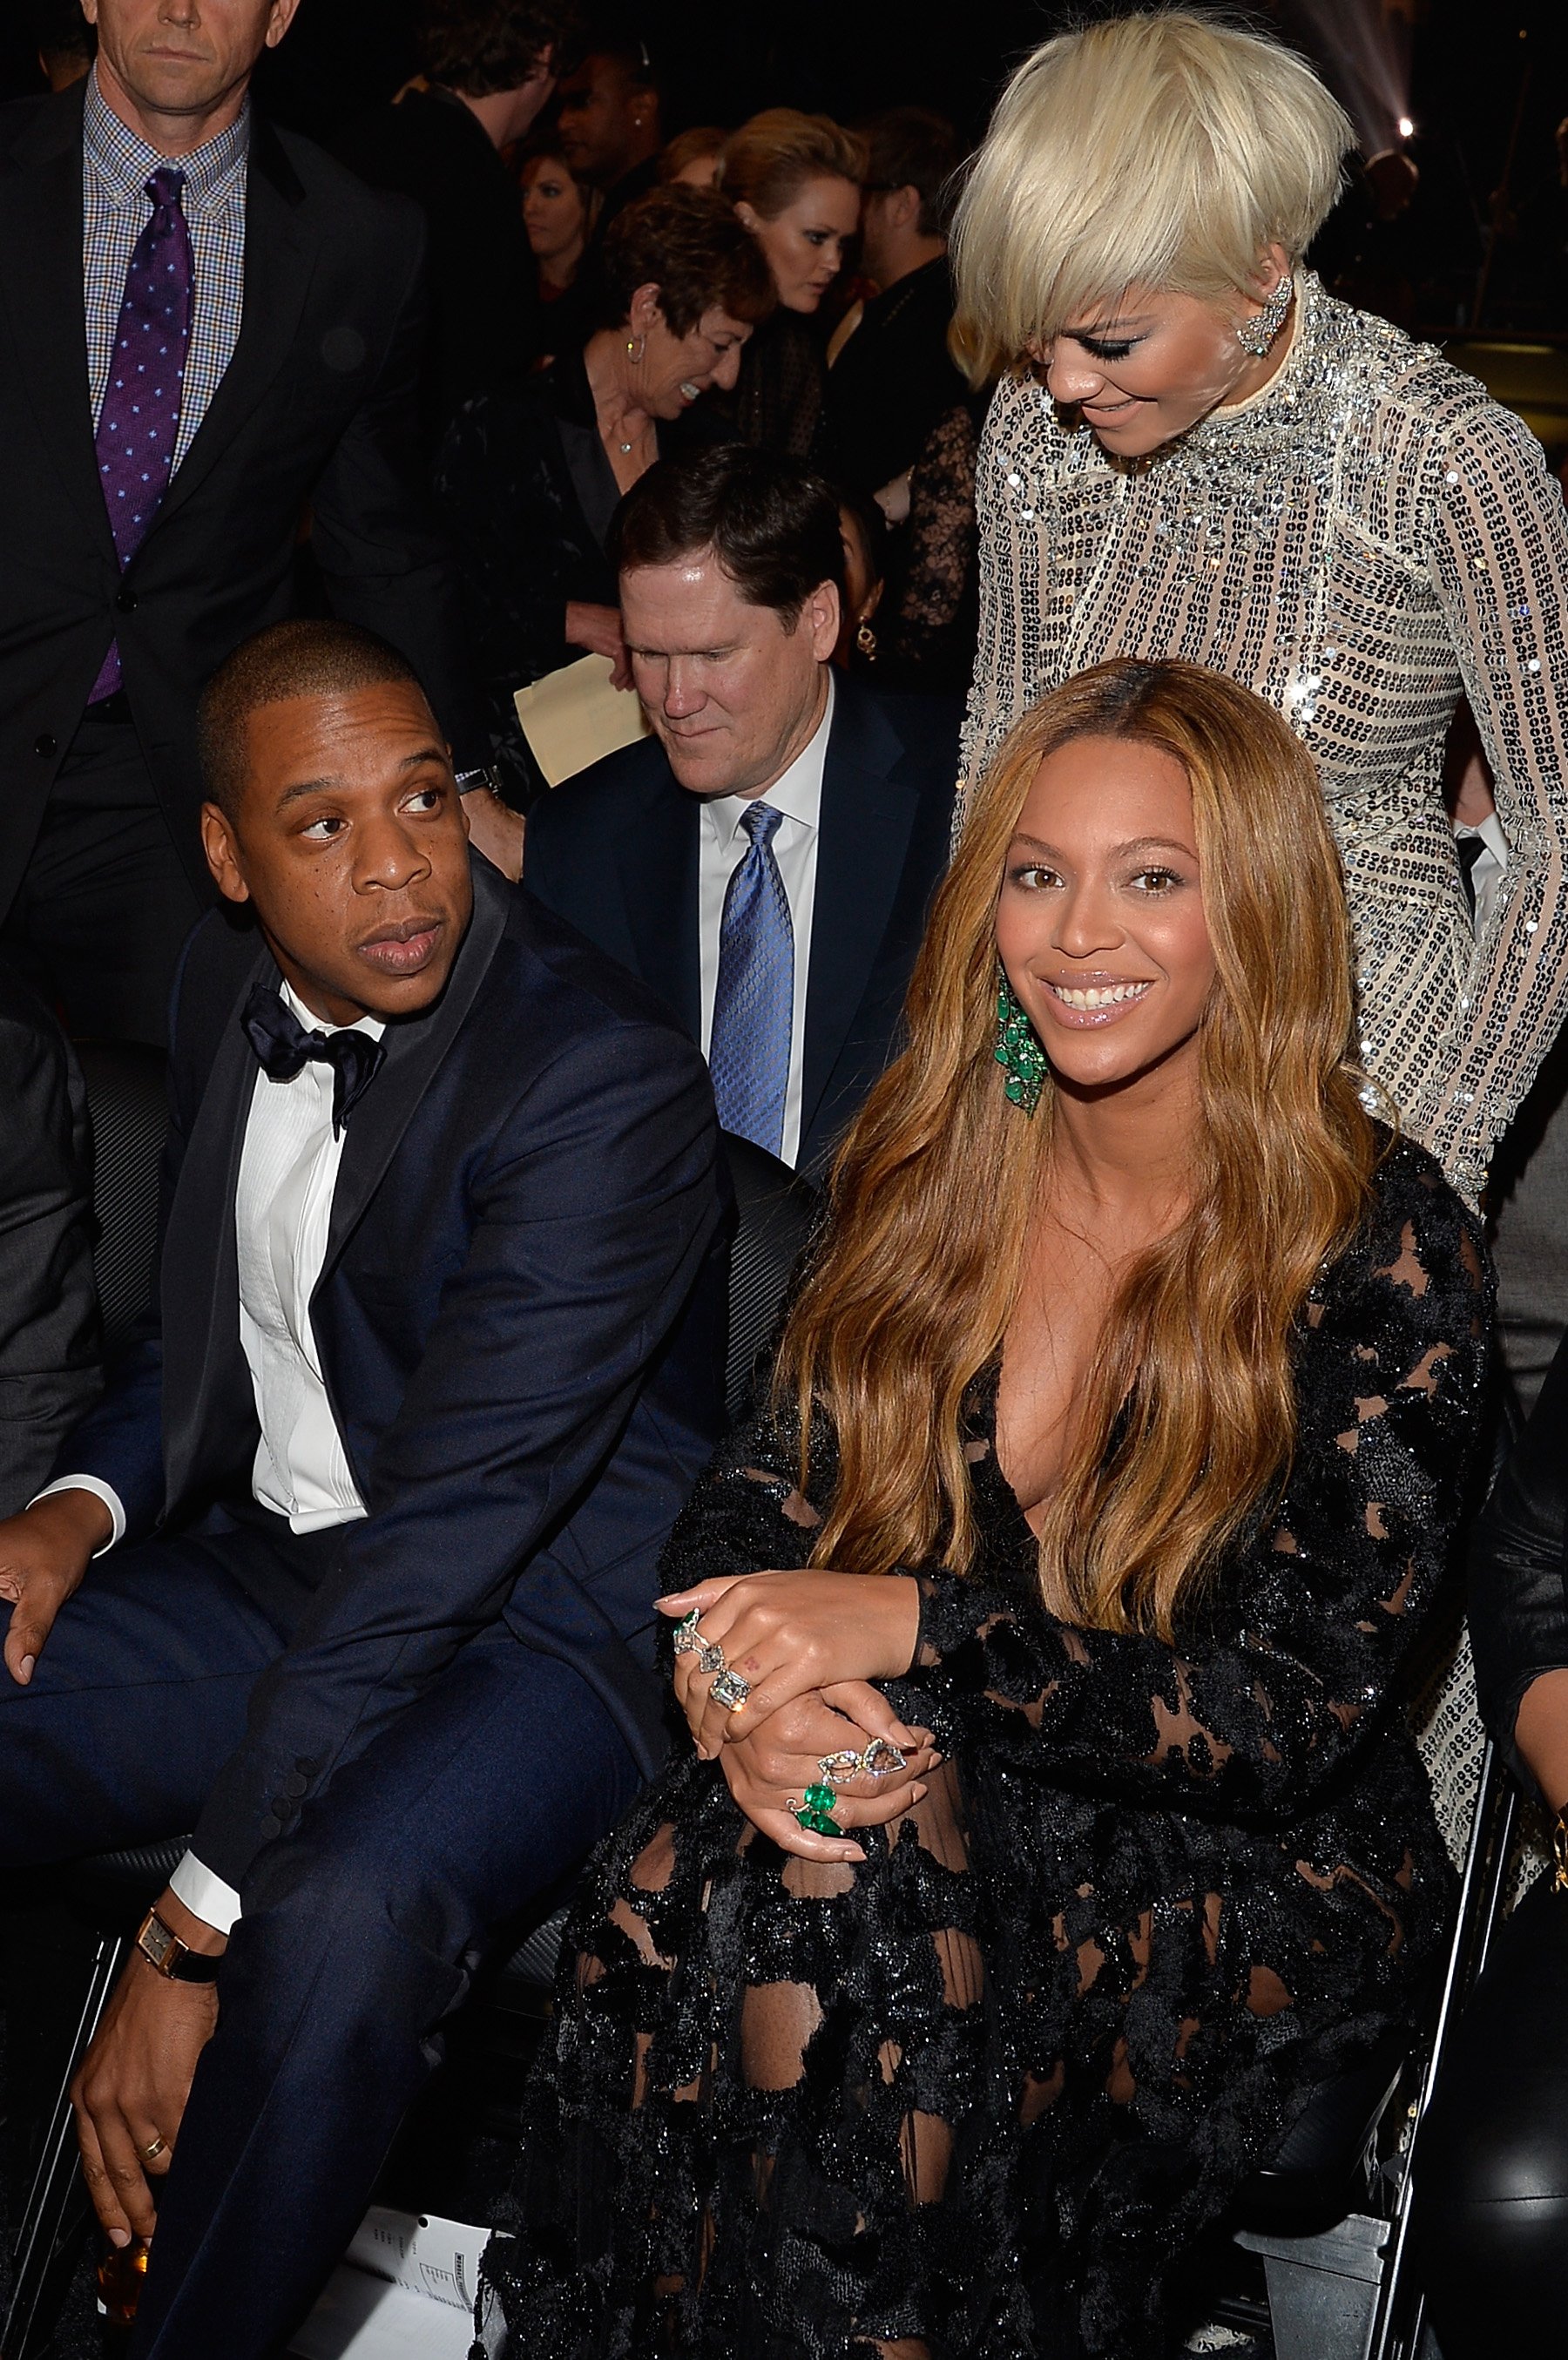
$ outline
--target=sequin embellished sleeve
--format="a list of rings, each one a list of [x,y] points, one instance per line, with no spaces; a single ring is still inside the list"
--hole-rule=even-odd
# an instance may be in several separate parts
[[[993,1741],[1005,1751],[1044,1749],[1062,1784],[1138,1805],[1261,1820],[1299,1813],[1333,1786],[1354,1758],[1444,1572],[1463,1507],[1487,1337],[1487,1282],[1477,1227],[1421,1151],[1402,1146],[1388,1160],[1368,1234],[1313,1298],[1298,1354],[1299,1440],[1285,1494],[1255,1541],[1215,1575],[1206,1612],[1181,1644],[1070,1628],[988,1584],[944,1574],[925,1578],[920,1680],[991,1710]]]
[[[1018,452],[1038,434],[1039,393],[1033,383],[1010,376],[996,386],[981,439],[975,493],[978,531],[979,619],[976,661],[961,744],[960,792],[954,814],[954,833],[962,826],[968,795],[991,759],[1012,721],[1033,702],[1040,667],[1038,552],[1022,544],[997,492],[998,476],[1018,467]]]
[[[1490,1154],[1568,1012],[1568,524],[1559,486],[1548,475],[1540,445],[1512,413],[1477,399],[1439,435],[1431,453],[1421,521],[1422,555],[1440,602],[1494,779],[1497,811],[1511,850],[1507,882],[1478,943],[1466,989],[1450,1022],[1450,1039],[1425,1069],[1435,1076],[1430,1102],[1404,1107],[1405,1119],[1465,1185],[1478,1185]]]

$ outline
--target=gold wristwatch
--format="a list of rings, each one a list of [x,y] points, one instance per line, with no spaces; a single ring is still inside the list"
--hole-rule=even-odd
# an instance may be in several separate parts
[[[222,1959],[195,1951],[167,1926],[153,1908],[148,1910],[136,1934],[136,1948],[153,1969],[166,1980],[190,1984],[209,1984],[216,1982]]]

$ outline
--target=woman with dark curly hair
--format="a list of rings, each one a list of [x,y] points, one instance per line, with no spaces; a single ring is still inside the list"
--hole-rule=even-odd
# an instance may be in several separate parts
[[[1236,683],[1182,663],[1113,661],[1061,685],[1016,726],[980,782],[909,989],[907,1048],[868,1098],[834,1165],[829,1218],[789,1315],[770,1393],[719,1452],[674,1528],[663,1564],[675,1693],[694,1738],[599,1852],[579,1896],[526,2122],[515,2213],[485,2265],[526,2360],[1150,2360],[1162,2352],[1165,2274],[1280,2137],[1310,2090],[1406,2019],[1442,1942],[1451,1875],[1398,1683],[1442,1579],[1465,1499],[1489,1328],[1481,1232],[1429,1154],[1371,1119],[1355,1056],[1349,914],[1314,767],[1280,717]]]
[[[753,240],[720,197],[684,186],[654,191],[618,214],[606,232],[600,261],[609,323],[595,329],[580,350],[561,354],[521,391],[475,399],[458,415],[437,458],[436,485],[457,533],[472,646],[487,684],[499,740],[514,738],[514,692],[586,650],[611,658],[618,685],[628,687],[615,574],[604,553],[605,534],[619,498],[659,456],[660,428],[685,414],[711,387],[732,388],[752,327],[774,308],[773,282]]]

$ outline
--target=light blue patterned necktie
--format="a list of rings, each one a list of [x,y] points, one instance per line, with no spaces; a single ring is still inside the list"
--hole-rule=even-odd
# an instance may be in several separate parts
[[[709,1060],[721,1126],[777,1154],[780,1154],[793,1027],[794,941],[789,902],[770,843],[783,814],[755,801],[741,817],[750,847],[729,879],[721,923],[719,961]]]

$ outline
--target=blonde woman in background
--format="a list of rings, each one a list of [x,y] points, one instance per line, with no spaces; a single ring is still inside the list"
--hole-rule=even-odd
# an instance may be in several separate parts
[[[967,777],[977,779],[1013,718],[1057,682],[1114,652],[1174,654],[1233,674],[1278,707],[1314,759],[1345,867],[1359,969],[1361,1058],[1401,1119],[1475,1202],[1493,1148],[1568,1011],[1568,540],[1563,501],[1531,435],[1475,382],[1384,322],[1332,300],[1301,260],[1335,198],[1351,127],[1308,66],[1275,42],[1178,9],[1111,21],[1045,44],[1005,90],[958,212],[953,248],[962,330],[976,377],[1000,367],[977,474],[983,616],[967,739]],[[1510,856],[1504,885],[1476,937],[1442,798],[1443,738],[1462,688],[1478,722]]]
[[[740,438],[802,460],[810,457],[821,419],[826,383],[824,344],[814,317],[844,265],[846,250],[858,227],[865,153],[861,141],[826,117],[779,107],[755,116],[733,134],[724,147],[715,183],[760,246],[775,282],[779,309],[756,339],[744,362],[733,409]]]
[[[1277,715],[1231,681],[1191,666],[1114,661],[1067,683],[1015,729],[978,790],[909,987],[907,1051],[872,1092],[835,1164],[829,1222],[786,1329],[771,1399],[724,1445],[673,1530],[662,1567],[677,1694],[693,1737],[593,1861],[573,1913],[551,2027],[527,2105],[516,2210],[485,2264],[527,2360],[1158,2360],[1170,2267],[1280,2138],[1306,2093],[1408,2017],[1442,1940],[1450,1879],[1423,1771],[1390,1691],[1434,1597],[1464,1502],[1488,1332],[1479,1230],[1425,1153],[1373,1122],[1353,1058],[1349,927],[1313,767]]]

